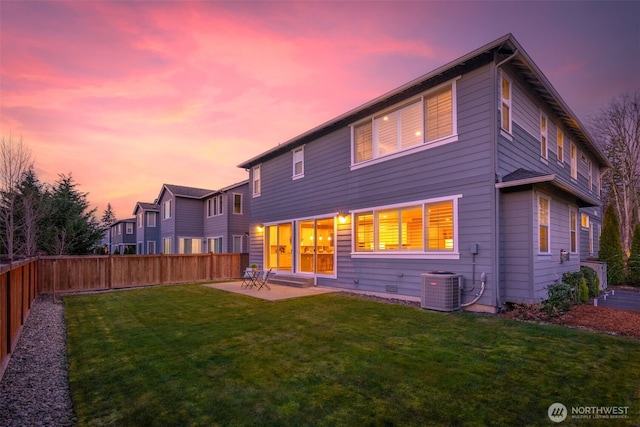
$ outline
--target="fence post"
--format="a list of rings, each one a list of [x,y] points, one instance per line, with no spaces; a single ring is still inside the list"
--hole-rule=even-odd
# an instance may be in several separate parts
[[[112,287],[112,270],[111,272],[112,266],[112,257],[111,253],[109,253],[107,263],[107,289],[111,289]]]
[[[7,314],[6,312],[7,320],[7,326],[6,343],[7,353],[12,353],[11,343],[12,317],[11,289],[11,262],[9,268],[6,274],[6,286]]]
[[[161,252],[160,255],[160,284],[164,284],[164,253]]]

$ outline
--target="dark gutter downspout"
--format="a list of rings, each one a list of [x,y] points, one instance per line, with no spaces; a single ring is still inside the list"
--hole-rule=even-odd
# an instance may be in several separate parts
[[[500,310],[502,307],[502,303],[500,293],[501,279],[500,268],[501,266],[500,257],[500,190],[494,184],[493,196],[494,208],[494,277],[494,283],[496,283],[494,294],[496,307]],[[498,141],[499,135],[497,116],[497,105],[496,104],[491,110],[492,129],[493,151],[492,159],[494,172],[494,180],[500,176],[498,165]],[[498,69],[503,65],[514,58],[520,53],[516,48],[512,54],[495,65],[493,75],[493,86],[494,90],[493,102],[497,104],[498,95],[495,91],[500,91],[498,80]]]

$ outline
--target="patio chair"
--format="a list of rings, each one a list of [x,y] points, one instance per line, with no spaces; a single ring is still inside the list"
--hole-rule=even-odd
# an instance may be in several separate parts
[[[267,282],[271,273],[272,269],[268,269],[270,270],[266,270],[260,275],[254,279],[254,285],[258,287],[258,290],[262,289],[262,287],[266,287],[269,290],[271,290]]]
[[[254,286],[254,276],[253,269],[249,268],[246,268],[243,274],[241,288],[250,288]]]

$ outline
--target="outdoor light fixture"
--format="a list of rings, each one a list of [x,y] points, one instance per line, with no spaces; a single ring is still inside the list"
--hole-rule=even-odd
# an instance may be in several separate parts
[[[258,224],[257,226],[257,230],[258,232],[262,232],[264,229],[264,225],[262,224]]]
[[[343,224],[347,222],[347,218],[348,214],[342,212],[338,214],[338,219],[341,224]]]

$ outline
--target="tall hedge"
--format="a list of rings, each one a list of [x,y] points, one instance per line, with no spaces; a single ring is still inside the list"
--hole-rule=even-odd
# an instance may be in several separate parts
[[[620,235],[620,230],[618,218],[613,205],[609,205],[605,211],[600,241],[599,256],[599,260],[607,263],[607,277],[609,285],[622,284],[625,280],[624,259]]]
[[[635,286],[640,286],[640,224],[637,224],[634,229],[634,233],[633,235],[630,256],[628,261],[629,271],[629,283]]]

